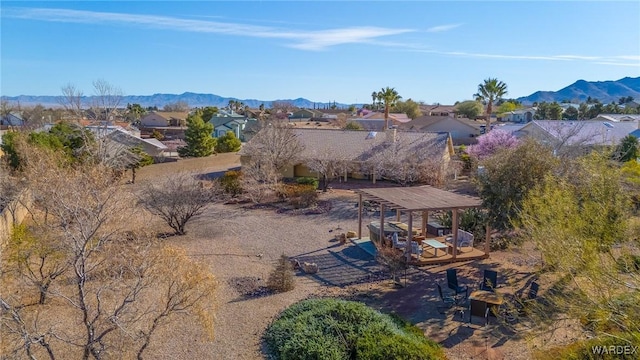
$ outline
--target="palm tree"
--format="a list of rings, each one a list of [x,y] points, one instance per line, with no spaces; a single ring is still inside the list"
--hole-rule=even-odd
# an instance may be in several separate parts
[[[484,83],[478,85],[478,93],[473,95],[477,100],[487,104],[486,115],[486,128],[485,133],[489,133],[491,126],[491,117],[492,109],[494,102],[500,99],[507,94],[507,86],[503,81],[499,81],[495,78],[491,78],[484,80]]]
[[[375,107],[376,101],[378,98],[378,93],[375,91],[373,91],[371,95],[372,97],[372,110]]]
[[[391,107],[395,105],[398,100],[403,99],[394,88],[387,87],[382,89],[379,93],[379,98],[383,101],[384,105],[384,116],[385,120],[384,129],[385,131],[388,127],[388,123],[389,111]]]

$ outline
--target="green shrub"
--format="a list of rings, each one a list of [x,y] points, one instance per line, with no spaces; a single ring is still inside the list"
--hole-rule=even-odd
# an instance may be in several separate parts
[[[224,173],[224,174],[220,179],[220,183],[222,187],[225,192],[234,196],[240,195],[243,191],[242,187],[241,180],[242,173],[239,171],[235,171],[231,170]]]
[[[274,269],[270,274],[267,281],[267,286],[271,289],[277,292],[286,292],[294,289],[295,285],[295,276],[293,267],[288,257],[283,254],[279,259]]]
[[[634,345],[636,348],[640,342],[640,333],[636,332],[629,334],[616,334],[616,337],[610,336],[596,338],[585,341],[573,343],[569,345],[548,350],[541,350],[533,354],[536,360],[625,360],[638,359],[640,355],[640,349],[636,349],[634,353],[632,353]],[[618,355],[615,350],[623,350],[623,348],[613,348],[615,351],[608,351],[605,353],[601,350],[599,354],[593,352],[598,352],[595,347],[611,349],[610,346],[628,346],[629,351],[625,354],[624,351]]]
[[[270,355],[276,359],[364,359],[368,360],[381,359],[445,359],[444,354],[438,344],[425,338],[421,330],[401,319],[380,313],[361,303],[334,299],[312,299],[297,303],[282,312],[266,331],[264,337]]]
[[[296,179],[296,183],[302,185],[312,185],[316,190],[318,187],[319,183],[318,179],[317,179],[313,177],[299,177],[297,178]]]

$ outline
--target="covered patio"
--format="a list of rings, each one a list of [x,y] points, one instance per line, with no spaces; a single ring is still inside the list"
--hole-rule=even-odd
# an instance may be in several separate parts
[[[384,246],[385,232],[398,232],[398,229],[414,229],[406,232],[406,245],[404,249],[409,263],[416,265],[426,265],[473,260],[489,257],[490,231],[488,224],[485,238],[484,250],[480,250],[472,246],[467,251],[461,251],[459,245],[460,239],[469,236],[459,229],[459,211],[470,208],[479,208],[481,204],[481,199],[467,195],[463,195],[443,190],[430,186],[411,187],[369,188],[355,190],[358,195],[358,239],[362,240],[363,200],[376,201],[380,207],[380,217],[379,222],[372,223],[380,237],[370,235],[370,240],[375,243],[377,247]],[[439,234],[428,234],[427,227],[430,212],[452,210],[452,220],[451,235]],[[389,210],[396,210],[396,223],[385,219],[385,212]],[[419,243],[422,250],[415,259],[412,241]],[[419,227],[414,225],[414,216],[417,211],[420,215],[421,223]],[[406,225],[400,222],[401,214],[406,214],[408,218]],[[451,237],[449,245],[446,238]],[[438,247],[440,250],[438,257]]]

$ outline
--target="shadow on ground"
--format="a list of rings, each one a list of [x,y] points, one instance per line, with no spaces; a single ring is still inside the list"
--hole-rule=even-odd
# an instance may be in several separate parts
[[[311,278],[321,283],[326,285],[343,287],[349,285],[374,281],[387,276],[382,266],[380,266],[372,256],[357,246],[348,246],[338,251],[328,250],[328,253],[314,255],[304,254],[292,257],[301,263],[306,262],[318,264],[319,271],[315,274],[309,274]]]

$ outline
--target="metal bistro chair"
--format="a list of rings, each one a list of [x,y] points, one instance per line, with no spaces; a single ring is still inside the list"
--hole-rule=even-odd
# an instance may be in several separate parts
[[[465,300],[468,296],[468,287],[466,286],[461,286],[458,284],[457,273],[456,269],[447,269],[447,279],[448,287],[453,290],[454,290],[456,294],[456,298],[458,298],[460,293],[461,294],[465,294],[464,295]]]
[[[480,290],[494,292],[496,287],[497,287],[497,272],[492,270],[484,270],[483,279],[482,283],[480,285]]]
[[[445,314],[446,310],[450,309],[455,306],[456,308],[456,312],[460,313],[462,319],[464,319],[465,307],[460,305],[459,300],[456,296],[444,295],[441,285],[437,282],[437,287],[440,298],[444,306],[437,307],[440,314]]]

